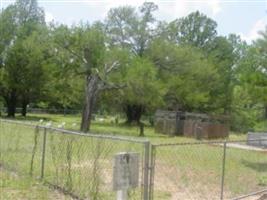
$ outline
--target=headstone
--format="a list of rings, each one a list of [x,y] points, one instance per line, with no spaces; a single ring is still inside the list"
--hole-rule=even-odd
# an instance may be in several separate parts
[[[121,190],[125,190],[138,187],[139,173],[139,153],[131,152],[121,152],[123,153],[116,154],[114,158],[113,175],[113,189],[117,191]]]

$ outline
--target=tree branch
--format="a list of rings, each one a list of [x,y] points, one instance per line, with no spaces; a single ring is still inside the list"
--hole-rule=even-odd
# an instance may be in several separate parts
[[[86,59],[82,56],[78,54],[74,51],[72,50],[67,46],[63,46],[58,43],[56,43],[59,48],[66,50],[74,56],[81,60],[86,64],[88,63]]]
[[[105,72],[104,70],[105,75],[109,74],[110,72],[116,69],[119,65],[118,61],[115,61],[109,68],[107,64],[105,64],[105,70],[104,68]]]

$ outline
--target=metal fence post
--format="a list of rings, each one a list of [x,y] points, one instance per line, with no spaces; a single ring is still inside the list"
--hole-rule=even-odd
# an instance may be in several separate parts
[[[154,190],[154,179],[155,167],[156,151],[156,146],[152,145],[151,150],[150,166],[150,175],[149,190],[149,200],[153,200]]]
[[[224,192],[224,185],[225,173],[225,169],[226,155],[226,151],[227,143],[228,142],[224,141],[223,148],[223,155],[222,166],[222,170],[221,185],[221,190],[220,199],[223,200],[224,196],[223,198]]]
[[[144,144],[144,160],[145,158],[144,163],[145,166],[144,167],[144,200],[148,200],[149,198],[149,165],[150,149],[150,142],[148,141],[147,140]]]
[[[46,146],[46,142],[47,128],[44,128],[43,139],[42,154],[41,169],[41,179],[43,179],[44,175],[44,170],[45,160]]]

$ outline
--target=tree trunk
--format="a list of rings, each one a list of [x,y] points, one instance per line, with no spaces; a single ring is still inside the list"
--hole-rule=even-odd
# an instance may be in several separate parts
[[[7,109],[7,117],[15,117],[16,107],[17,100],[16,91],[14,90],[12,90],[6,99]]]
[[[139,124],[140,122],[141,117],[144,111],[144,107],[141,105],[128,105],[125,107],[125,111],[127,119],[127,123],[130,124],[135,123]]]
[[[23,117],[26,117],[27,111],[27,106],[29,102],[26,100],[22,100],[22,109],[21,113]]]
[[[93,110],[98,93],[98,86],[99,80],[98,76],[94,75],[89,75],[91,76],[87,76],[86,80],[85,99],[83,111],[82,116],[82,120],[80,130],[83,132],[87,132],[90,130],[91,120]]]

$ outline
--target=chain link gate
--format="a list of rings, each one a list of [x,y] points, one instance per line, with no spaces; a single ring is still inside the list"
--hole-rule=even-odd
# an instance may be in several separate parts
[[[245,199],[245,197],[258,196],[260,197],[262,193],[267,192],[267,153],[266,149],[261,150],[246,146],[247,141],[208,141],[206,142],[176,143],[177,144],[159,144],[151,146],[150,196],[150,200],[164,199],[168,200],[189,199],[199,200],[229,199]]]

